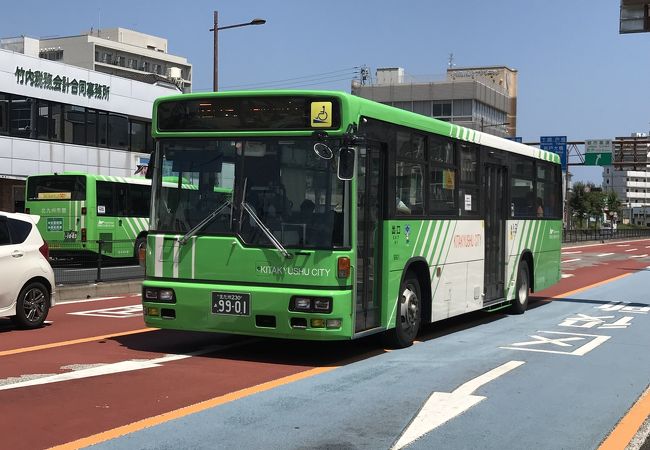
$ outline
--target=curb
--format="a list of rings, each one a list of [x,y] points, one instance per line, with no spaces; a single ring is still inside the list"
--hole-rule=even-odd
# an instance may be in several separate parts
[[[62,301],[77,300],[118,295],[140,293],[142,286],[142,280],[127,280],[129,281],[109,282],[102,282],[83,285],[61,286],[56,286],[55,291],[55,298],[56,302]]]

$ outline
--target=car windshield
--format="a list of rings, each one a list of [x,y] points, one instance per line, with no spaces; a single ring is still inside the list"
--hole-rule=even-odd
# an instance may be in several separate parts
[[[268,231],[283,246],[289,248],[333,248],[349,246],[345,224],[347,215],[345,193],[347,182],[338,179],[336,172],[336,157],[319,146],[314,151],[315,139],[271,138],[256,140],[162,140],[160,146],[154,192],[154,207],[152,213],[152,230],[185,235],[207,219],[192,235],[238,234],[245,243],[256,246],[273,247]],[[332,149],[340,148],[339,142],[330,141],[326,145]],[[229,207],[220,208],[226,201]],[[267,230],[260,227],[260,220]]]

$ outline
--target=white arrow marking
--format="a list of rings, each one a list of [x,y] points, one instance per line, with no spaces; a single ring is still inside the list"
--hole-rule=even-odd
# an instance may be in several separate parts
[[[227,348],[240,345],[251,341],[245,341],[230,345],[217,345],[186,354],[168,355],[159,358],[148,360],[133,360],[125,361],[109,364],[105,364],[98,366],[66,373],[48,376],[26,381],[3,385],[0,385],[0,390],[6,390],[46,384],[93,377],[112,374],[158,367],[165,363],[180,360],[213,352]]]
[[[394,450],[401,449],[441,425],[461,414],[487,397],[472,395],[476,390],[485,384],[524,364],[524,361],[510,361],[490,371],[463,384],[451,393],[435,392],[431,395],[392,448]]]

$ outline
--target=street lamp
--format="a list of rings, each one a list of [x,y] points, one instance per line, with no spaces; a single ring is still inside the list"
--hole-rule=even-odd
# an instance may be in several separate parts
[[[226,26],[222,27],[218,27],[218,12],[214,10],[214,24],[213,28],[208,31],[213,31],[214,41],[214,52],[213,71],[213,89],[215,92],[218,91],[218,31],[228,29],[242,27],[252,25],[262,25],[266,23],[266,20],[257,18],[252,20],[249,22]]]

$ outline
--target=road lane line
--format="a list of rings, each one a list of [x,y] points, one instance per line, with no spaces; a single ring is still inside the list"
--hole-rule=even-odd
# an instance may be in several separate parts
[[[567,263],[572,262],[579,261],[582,259],[580,258],[574,258],[576,259],[563,260],[562,263]]]
[[[624,251],[626,252],[630,252],[638,250],[637,248],[634,248],[630,249]]]
[[[561,274],[561,276],[562,279],[574,277],[574,274],[565,273]]]
[[[641,396],[616,426],[607,438],[603,441],[597,450],[617,450],[626,448],[632,440],[645,421],[650,415],[650,387]]]
[[[327,367],[319,367],[246,388],[191,405],[138,421],[77,440],[50,448],[57,450],[73,450],[97,444],[103,442],[173,420],[177,419],[237,400],[259,393],[334,370],[340,366],[331,366]]]
[[[42,350],[46,349],[62,347],[75,344],[91,342],[110,338],[154,331],[160,330],[156,328],[145,328],[141,329],[133,330],[125,332],[102,335],[72,340],[34,346],[9,350],[0,351],[0,357]]]
[[[450,393],[442,392],[433,392],[416,415],[411,421],[391,449],[397,450],[407,446],[439,426],[458,416],[486,398],[483,396],[473,395],[477,389],[525,363],[524,361],[510,361],[466,382]]]
[[[562,255],[577,254],[582,253],[582,251],[572,251],[568,252],[562,252]]]
[[[641,255],[631,255],[630,258],[643,258],[648,256],[648,254],[645,254]]]
[[[617,245],[617,247],[628,247],[631,245],[629,244],[619,244],[621,245]]]
[[[600,257],[603,257],[612,255],[615,253],[604,253],[603,254],[599,254],[596,256]]]

